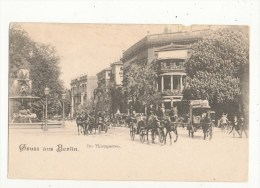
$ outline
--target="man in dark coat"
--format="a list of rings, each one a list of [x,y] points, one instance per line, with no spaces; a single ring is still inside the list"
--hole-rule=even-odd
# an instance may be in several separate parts
[[[164,112],[162,107],[160,107],[158,112],[157,115],[160,121],[161,120],[162,120],[164,116]]]
[[[153,105],[150,105],[147,110],[147,113],[146,124],[146,126],[151,115],[154,115],[154,112]]]
[[[145,123],[142,116],[141,115],[140,120],[138,123],[137,128],[137,133],[135,134],[139,134],[141,127],[145,127]]]
[[[242,115],[241,115],[238,121],[239,126],[241,130],[240,137],[242,138],[243,131],[246,136],[247,138],[248,136],[248,135],[246,131],[246,126],[244,124],[244,119]]]

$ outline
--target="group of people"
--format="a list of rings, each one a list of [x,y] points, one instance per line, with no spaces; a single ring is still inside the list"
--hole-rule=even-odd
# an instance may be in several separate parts
[[[137,123],[137,126],[137,130],[136,134],[139,134],[140,128],[145,126],[148,125],[148,121],[153,117],[155,121],[159,121],[163,120],[166,115],[164,108],[160,107],[159,108],[157,111],[152,104],[147,108],[146,117],[144,121],[144,116],[141,115],[139,121],[138,119],[138,124],[136,118],[136,116],[135,112],[133,112],[131,117],[128,118],[127,123],[128,125],[131,122],[133,122]],[[177,107],[172,107],[171,110],[168,115],[170,117],[170,121],[174,122],[178,116]]]
[[[87,111],[78,112],[77,115],[77,117],[83,117],[83,119],[89,119],[93,121],[94,123],[103,122],[105,119],[107,115],[106,115],[105,111],[97,111],[93,108],[91,112]]]
[[[157,111],[153,106],[154,105],[150,105],[147,109],[146,118],[145,120],[143,115],[140,116],[138,122],[137,119],[136,114],[133,112],[131,116],[127,118],[126,119],[126,123],[128,124],[133,121],[138,124],[137,125],[137,134],[139,133],[140,127],[143,127],[148,124],[148,122],[151,116],[153,116],[157,121],[161,121],[165,116],[165,112],[164,108],[160,107]],[[234,116],[232,121],[229,121],[227,117],[229,115],[224,113],[223,113],[221,118],[219,119],[218,123],[218,127],[222,127],[225,128],[230,126],[229,133],[229,134],[233,132],[233,136],[235,136],[236,131],[241,138],[243,133],[248,137],[246,130],[246,128],[244,125],[244,119],[241,115],[238,119],[238,116]],[[90,113],[86,112],[83,113],[85,113],[85,117],[90,117],[96,124],[99,121],[103,122],[107,118],[107,113],[104,111],[97,111],[93,108],[91,112]],[[168,115],[169,116],[171,121],[174,122],[178,116],[178,112],[177,107],[172,107]],[[205,117],[206,121],[210,121],[210,116],[207,112]]]
[[[221,118],[219,120],[218,126],[224,128],[226,128],[230,127],[230,129],[229,134],[233,132],[233,136],[235,136],[235,133],[236,131],[241,138],[243,133],[248,137],[246,130],[246,128],[244,124],[244,120],[243,116],[237,117],[239,116],[235,115],[234,116],[232,121],[229,121],[227,117],[229,115],[224,113],[223,113]]]

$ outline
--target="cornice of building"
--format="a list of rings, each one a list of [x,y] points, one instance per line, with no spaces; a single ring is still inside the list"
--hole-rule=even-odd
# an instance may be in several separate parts
[[[191,44],[197,42],[197,41],[202,39],[204,35],[210,31],[210,29],[206,29],[204,30],[189,31],[181,32],[168,33],[154,34],[148,35],[143,38],[139,41],[123,52],[123,56],[120,60],[124,62],[132,58],[132,56],[136,54],[137,52],[150,47],[159,47],[164,45],[168,45],[172,43],[179,44],[179,45],[183,44],[185,45],[190,43]]]

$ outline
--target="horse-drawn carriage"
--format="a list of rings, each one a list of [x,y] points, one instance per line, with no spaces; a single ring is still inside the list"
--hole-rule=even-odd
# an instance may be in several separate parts
[[[101,131],[104,131],[106,134],[108,130],[107,119],[106,118],[98,117],[96,125],[97,125],[98,132],[100,135]]]
[[[171,132],[173,131],[176,135],[176,139],[173,141],[176,142],[178,137],[177,128],[178,123],[170,121],[170,117],[166,116],[162,118],[158,118],[156,115],[152,115],[146,118],[148,118],[146,121],[145,117],[141,116],[139,117],[141,118],[133,118],[133,117],[128,119],[127,124],[129,125],[130,131],[130,136],[133,141],[135,137],[135,134],[139,134],[140,140],[143,144],[144,143],[146,139],[148,144],[149,142],[149,135],[151,136],[152,142],[153,143],[155,143],[156,136],[157,137],[160,144],[166,144],[166,139],[168,134],[170,138],[170,141],[172,137],[171,137],[170,131]]]
[[[202,128],[204,136],[204,141],[208,135],[211,140],[213,136],[213,129],[215,118],[215,112],[210,110],[212,109],[211,108],[207,100],[192,100],[190,101],[189,110],[189,122],[187,125],[187,129],[189,132],[189,136],[194,137],[194,131],[195,133],[198,129]]]
[[[92,134],[94,130],[95,131],[94,133],[95,135],[98,130],[98,132],[100,135],[103,130],[106,134],[108,130],[107,118],[98,117],[94,117],[90,115],[83,113],[82,113],[77,116],[76,121],[78,129],[78,136],[81,132],[82,133],[85,135]]]
[[[135,139],[135,135],[137,131],[137,119],[134,117],[129,117],[126,119],[126,123],[130,129],[130,136],[133,141]]]

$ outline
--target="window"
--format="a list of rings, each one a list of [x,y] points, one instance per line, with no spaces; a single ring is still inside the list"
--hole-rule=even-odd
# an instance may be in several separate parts
[[[159,76],[158,79],[158,91],[161,91],[161,76]]]
[[[173,76],[173,89],[175,90],[180,89],[180,77],[178,76]]]
[[[164,90],[170,90],[171,88],[171,76],[164,76]]]

